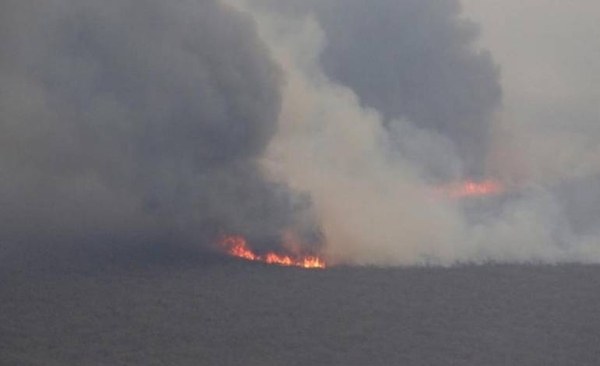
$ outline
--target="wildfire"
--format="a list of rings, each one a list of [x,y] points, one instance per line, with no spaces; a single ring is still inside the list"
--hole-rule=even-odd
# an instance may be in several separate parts
[[[458,184],[454,184],[447,186],[436,188],[436,193],[452,198],[476,197],[494,195],[502,193],[504,189],[500,183],[494,180],[488,179],[489,180],[477,181],[468,181]]]
[[[322,269],[327,267],[324,260],[316,256],[297,256],[281,255],[271,252],[264,255],[258,255],[248,248],[248,245],[245,239],[241,236],[226,236],[220,241],[219,245],[226,250],[228,254],[233,256],[251,261],[256,261],[283,266],[298,267],[309,269]]]

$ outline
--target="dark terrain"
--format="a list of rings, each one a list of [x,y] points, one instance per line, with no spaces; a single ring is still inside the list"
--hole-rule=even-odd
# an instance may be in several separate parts
[[[0,365],[254,365],[549,365],[596,365],[600,363],[600,267],[576,265],[494,265],[447,268],[338,268],[322,271],[310,271],[234,261],[198,263],[191,260],[166,264],[120,265],[85,270],[5,272],[0,277]]]

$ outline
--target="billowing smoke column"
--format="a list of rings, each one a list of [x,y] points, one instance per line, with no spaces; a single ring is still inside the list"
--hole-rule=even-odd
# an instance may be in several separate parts
[[[216,0],[182,1],[8,0],[1,4],[0,61],[0,207],[2,258],[23,251],[48,255],[68,248],[80,250],[84,246],[118,249],[158,245],[208,248],[217,236],[226,233],[244,234],[257,249],[278,248],[282,230],[316,233],[308,215],[309,199],[265,178],[256,162],[276,131],[280,104],[281,72],[258,37],[250,19]]]
[[[590,202],[597,202],[598,194],[591,188],[576,195],[573,182],[546,181],[541,175],[529,180],[520,180],[517,167],[525,157],[514,156],[515,147],[506,138],[517,131],[502,130],[494,124],[499,116],[501,92],[498,68],[487,53],[474,46],[478,28],[460,16],[459,1],[378,0],[372,2],[332,0],[319,1],[229,0],[232,4],[252,13],[257,21],[260,31],[282,69],[286,79],[279,130],[262,162],[268,170],[300,191],[309,192],[326,244],[325,251],[331,262],[388,265],[423,263],[446,264],[461,262],[514,261],[599,261],[600,253],[596,247],[600,215],[591,211],[592,204],[581,205],[573,196],[585,197]],[[563,151],[580,151],[564,139],[561,143]],[[475,200],[467,199],[475,191],[491,197]],[[520,142],[544,140],[534,135],[527,135]],[[558,173],[564,178],[571,177],[566,168]],[[455,184],[473,179],[480,183]],[[595,164],[593,160],[585,159],[585,165]],[[534,171],[538,168],[533,165],[526,168]]]
[[[116,255],[125,248],[214,248],[229,238],[240,238],[244,255],[267,262],[271,251],[283,254],[278,259],[317,254],[329,264],[343,263],[387,265],[424,263],[449,264],[458,262],[600,260],[597,206],[577,203],[598,202],[576,194],[569,182],[545,183],[541,178],[517,183],[503,152],[511,149],[493,127],[501,97],[499,70],[488,52],[474,48],[478,27],[462,18],[459,0],[181,0],[169,2],[130,0],[7,0],[0,5],[0,215],[0,260],[34,252],[43,255],[101,248]],[[491,199],[471,200],[463,198],[473,192],[493,192]],[[464,189],[456,183],[469,178],[481,181]],[[591,184],[580,184],[587,192],[597,186],[591,174]],[[498,177],[514,185],[496,186]],[[238,251],[236,244],[220,250]]]
[[[449,139],[450,150],[460,159],[460,166],[454,167],[427,151],[419,151],[405,141],[396,144],[396,149],[418,161],[433,178],[442,179],[454,178],[461,173],[476,178],[482,178],[486,172],[486,158],[490,140],[492,116],[499,106],[501,95],[498,68],[493,62],[488,51],[476,51],[473,45],[480,31],[476,24],[462,18],[459,0],[379,0],[367,2],[359,0],[292,1],[256,0],[255,4],[277,9],[285,14],[313,14],[324,33],[325,43],[319,58],[324,72],[332,81],[348,87],[358,96],[361,105],[375,109],[382,115],[383,123],[391,130],[402,129],[398,119],[408,119],[417,127]]]

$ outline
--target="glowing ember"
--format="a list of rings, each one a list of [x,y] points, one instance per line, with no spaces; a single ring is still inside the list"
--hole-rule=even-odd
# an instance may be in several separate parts
[[[310,269],[322,269],[326,267],[324,260],[316,256],[295,256],[281,255],[271,252],[264,255],[257,255],[249,249],[246,240],[240,236],[226,236],[219,243],[221,247],[225,248],[228,254],[240,258],[252,261],[256,261],[283,266],[292,266]]]
[[[490,180],[478,181],[480,182],[472,181],[468,181],[458,184],[454,184],[447,186],[436,188],[436,193],[452,198],[475,197],[495,195],[503,192],[504,190],[502,186],[498,181]]]

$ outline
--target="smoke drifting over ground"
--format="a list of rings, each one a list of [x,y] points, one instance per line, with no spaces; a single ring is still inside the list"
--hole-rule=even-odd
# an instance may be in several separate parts
[[[164,2],[118,1],[7,1],[1,6],[0,59],[0,161],[1,165],[0,198],[2,257],[12,258],[22,251],[56,252],[65,248],[85,251],[86,245],[116,248],[155,245],[208,249],[219,234],[242,234],[258,251],[281,248],[283,238],[292,231],[302,245],[318,246],[331,262],[388,265],[424,263],[449,264],[459,261],[525,261],[598,260],[599,215],[588,202],[598,202],[595,161],[591,159],[574,184],[566,166],[555,170],[551,183],[541,174],[522,179],[522,167],[516,170],[507,128],[496,120],[501,109],[500,73],[489,52],[476,49],[478,26],[462,18],[458,1],[384,0],[371,2],[334,0],[326,1],[213,0]],[[460,180],[492,175],[506,182],[510,195],[466,202],[432,195],[432,186]],[[557,139],[568,150],[573,142]],[[535,161],[524,169],[537,172]]]

